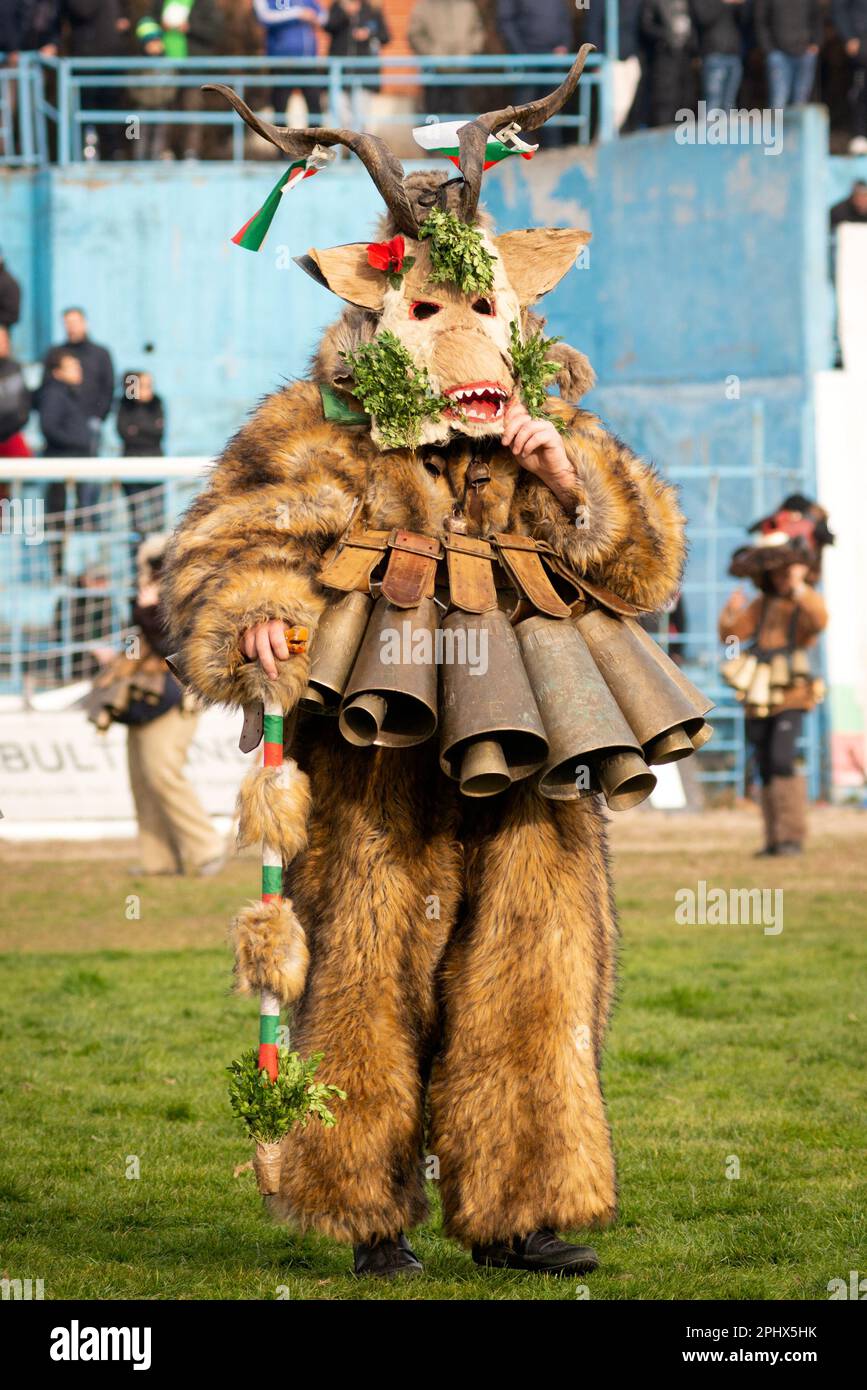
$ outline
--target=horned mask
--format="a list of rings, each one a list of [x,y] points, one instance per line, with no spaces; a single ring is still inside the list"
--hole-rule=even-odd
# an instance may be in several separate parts
[[[575,262],[590,233],[574,229],[537,228],[494,235],[479,217],[481,182],[492,140],[499,149],[532,151],[519,137],[540,127],[564,106],[576,89],[591,45],[584,45],[564,82],[546,98],[484,114],[458,127],[460,176],[432,184],[431,178],[409,174],[383,140],[370,134],[330,128],[282,129],[262,120],[228,87],[215,85],[251,128],[295,160],[328,160],[331,146],[345,145],[362,160],[387,205],[391,238],[379,243],[361,242],[310,252],[297,260],[301,267],[351,306],[365,327],[357,350],[347,353],[331,385],[355,398],[370,415],[372,439],[382,448],[443,444],[456,435],[480,438],[501,435],[506,403],[517,392],[533,414],[543,414],[544,384],[562,373],[563,352],[531,330],[530,306],[555,286]]]

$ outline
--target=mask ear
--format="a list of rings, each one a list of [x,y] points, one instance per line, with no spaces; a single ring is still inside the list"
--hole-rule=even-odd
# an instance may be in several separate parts
[[[313,278],[347,302],[372,310],[381,311],[388,280],[384,273],[373,268],[368,261],[368,243],[354,243],[323,250],[311,249],[306,256],[296,258],[296,263]]]
[[[537,228],[510,232],[493,238],[510,283],[517,295],[522,306],[531,304],[553,288],[574,264],[579,251],[591,238],[591,233],[575,229]]]

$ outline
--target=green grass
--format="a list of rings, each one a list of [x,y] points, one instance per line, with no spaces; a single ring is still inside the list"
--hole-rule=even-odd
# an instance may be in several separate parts
[[[0,1274],[44,1279],[46,1298],[254,1299],[287,1298],[575,1299],[575,1284],[534,1276],[478,1272],[466,1252],[440,1236],[438,1219],[412,1236],[427,1276],[404,1287],[354,1281],[347,1249],[315,1236],[301,1239],[265,1220],[250,1171],[235,1175],[251,1148],[227,1109],[225,1066],[255,1038],[255,1005],[229,994],[228,954],[220,940],[234,904],[255,885],[255,865],[237,863],[216,883],[194,885],[165,879],[141,886],[142,920],[127,923],[119,906],[130,889],[118,865],[5,863],[5,900],[14,900],[0,976],[0,1133]],[[585,1281],[593,1299],[825,1299],[828,1280],[866,1269],[863,1074],[867,921],[860,853],[816,850],[805,864],[746,870],[737,843],[718,851],[698,837],[684,850],[626,847],[617,860],[624,936],[621,996],[605,1063],[605,1083],[617,1152],[622,1213],[618,1225],[595,1237],[603,1268]],[[786,887],[784,932],[767,938],[758,927],[676,927],[672,892],[700,877],[733,886],[780,882]],[[52,924],[31,892],[33,882],[51,883]],[[734,1155],[741,1177],[725,1177]],[[137,1158],[141,1176],[126,1176]]]

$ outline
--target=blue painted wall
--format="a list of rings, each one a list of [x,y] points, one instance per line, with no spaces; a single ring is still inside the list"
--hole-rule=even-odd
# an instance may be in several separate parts
[[[332,297],[296,268],[291,258],[313,246],[372,237],[380,203],[368,178],[348,159],[287,196],[263,251],[256,256],[233,247],[228,238],[259,204],[280,170],[280,165],[128,165],[10,174],[0,180],[0,246],[23,281],[27,318],[16,339],[21,356],[34,356],[59,334],[59,313],[69,302],[87,305],[95,338],[110,345],[118,370],[151,364],[170,410],[170,449],[181,453],[216,450],[256,399],[285,378],[303,372],[319,332],[338,307]],[[550,328],[587,352],[600,376],[599,403],[615,415],[618,389],[643,383],[678,388],[685,382],[724,386],[728,377],[801,377],[828,363],[827,314],[816,313],[814,277],[825,253],[826,199],[814,197],[824,171],[825,125],[818,107],[787,123],[783,152],[774,158],[758,147],[677,145],[671,131],[649,132],[575,155],[541,154],[531,167],[514,159],[489,173],[486,202],[499,227],[573,223],[593,230],[588,266],[571,273],[547,302]]]

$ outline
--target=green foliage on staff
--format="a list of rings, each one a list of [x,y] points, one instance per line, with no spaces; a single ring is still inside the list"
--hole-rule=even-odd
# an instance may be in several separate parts
[[[522,342],[517,319],[511,322],[510,345],[513,372],[519,387],[521,397],[528,412],[533,418],[550,418],[561,433],[566,430],[566,422],[555,416],[549,417],[546,407],[550,382],[559,370],[558,364],[547,356],[550,348],[563,339],[547,338],[539,330]]]
[[[385,331],[353,353],[344,353],[343,357],[353,376],[353,393],[362,403],[366,411],[374,417],[383,442],[390,448],[415,447],[420,439],[422,422],[438,416],[452,403],[433,390],[427,370],[416,365],[408,351],[395,334]]]
[[[275,1082],[270,1080],[266,1071],[259,1069],[257,1049],[250,1049],[230,1065],[229,1101],[234,1114],[245,1125],[252,1139],[264,1142],[274,1142],[280,1139],[297,1123],[304,1127],[313,1116],[327,1127],[333,1127],[337,1121],[328,1104],[335,1099],[346,1099],[346,1093],[337,1087],[315,1082],[314,1078],[324,1054],[314,1054],[306,1060],[297,1053],[281,1047],[278,1053],[278,1072]]]
[[[432,282],[436,284],[451,282],[466,294],[489,292],[494,286],[494,257],[485,246],[482,234],[477,228],[464,223],[453,213],[433,209],[427,216],[418,233],[420,240],[429,239],[431,251]]]

